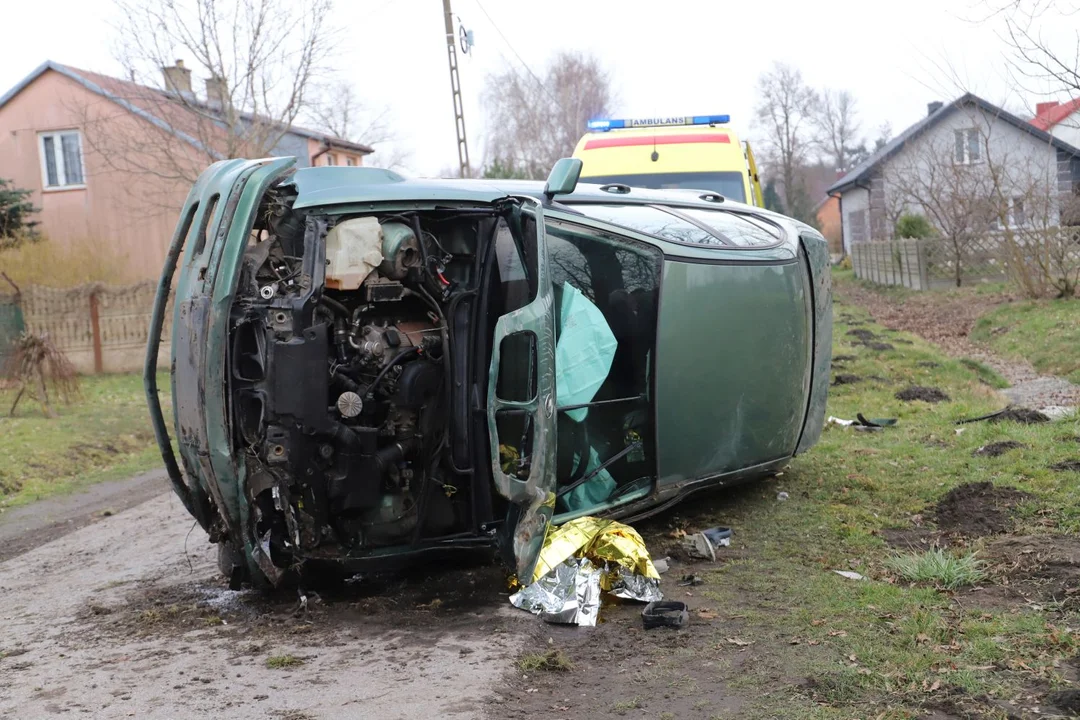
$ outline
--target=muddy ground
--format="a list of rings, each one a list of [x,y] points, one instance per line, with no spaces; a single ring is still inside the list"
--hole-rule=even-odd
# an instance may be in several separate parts
[[[492,689],[521,647],[533,619],[507,605],[504,572],[489,559],[473,557],[384,581],[371,580],[309,596],[305,611],[294,591],[264,597],[248,592],[231,592],[218,576],[213,549],[173,495],[158,484],[150,500],[122,511],[63,514],[54,503],[43,503],[15,517],[21,529],[11,529],[11,515],[0,518],[5,546],[33,547],[0,563],[0,717],[36,718],[65,713],[96,718],[158,717],[271,718],[479,718]],[[70,496],[64,506],[104,499],[120,485],[98,485],[89,496]],[[57,538],[56,522],[73,530]],[[106,508],[123,504],[118,495],[105,502]]]

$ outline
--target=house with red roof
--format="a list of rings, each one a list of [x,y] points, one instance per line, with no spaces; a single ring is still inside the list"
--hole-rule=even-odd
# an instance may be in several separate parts
[[[198,173],[215,160],[239,157],[296,156],[298,168],[314,165],[360,165],[373,148],[323,132],[277,122],[233,107],[222,81],[206,78],[204,95],[193,91],[190,71],[179,59],[174,66],[163,68],[159,87],[143,84],[46,61],[0,97],[0,176],[31,192],[43,233],[61,247],[106,245],[129,265],[116,270],[126,279],[155,278],[159,275],[180,207]]]
[[[1030,121],[1033,126],[1069,144],[1080,147],[1080,97],[1064,103],[1053,101],[1044,102],[1036,104],[1036,115]]]

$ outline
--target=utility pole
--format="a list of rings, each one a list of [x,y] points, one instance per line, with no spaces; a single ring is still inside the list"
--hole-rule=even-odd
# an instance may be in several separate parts
[[[468,152],[457,58],[456,41],[450,0],[443,0],[444,17],[455,118],[460,171],[462,176],[466,178],[471,177],[471,171]]]

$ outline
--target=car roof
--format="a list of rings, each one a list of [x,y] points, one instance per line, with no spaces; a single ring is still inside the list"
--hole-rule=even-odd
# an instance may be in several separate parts
[[[391,170],[344,166],[322,166],[297,169],[286,183],[298,191],[293,207],[298,209],[342,204],[427,201],[438,201],[489,204],[512,195],[527,195],[543,201],[544,182],[537,181],[496,179],[454,179],[408,178]],[[603,186],[581,181],[572,194],[556,196],[555,203],[559,205],[572,205],[577,203],[648,204],[676,205],[712,209],[738,210],[763,215],[774,215],[770,211],[729,200],[720,203],[701,199],[702,195],[717,195],[709,190],[664,190],[632,188],[624,192],[615,193],[603,190]]]

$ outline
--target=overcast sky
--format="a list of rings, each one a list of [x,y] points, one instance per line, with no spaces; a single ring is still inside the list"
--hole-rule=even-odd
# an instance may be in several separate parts
[[[861,0],[724,2],[715,0],[618,0],[586,2],[582,0],[453,0],[454,11],[475,35],[475,48],[460,60],[466,119],[474,168],[483,161],[483,108],[479,100],[487,74],[511,67],[527,77],[526,64],[539,75],[547,59],[561,49],[589,50],[611,70],[619,100],[614,116],[640,116],[727,113],[741,133],[753,138],[756,77],[776,60],[799,66],[809,85],[850,90],[858,100],[862,127],[869,134],[886,121],[896,133],[925,114],[927,102],[959,95],[958,85],[941,70],[949,66],[966,86],[987,99],[1020,111],[1045,98],[1013,91],[998,23],[976,21],[988,11],[980,0],[909,0],[886,3]],[[440,0],[337,0],[336,21],[350,32],[335,58],[342,74],[373,107],[388,106],[396,122],[400,142],[411,150],[410,173],[433,174],[458,166]],[[6,4],[4,41],[0,45],[0,94],[46,59],[116,75],[122,74],[110,51],[112,0],[34,0]],[[1049,37],[1059,31],[1070,50],[1075,17],[1061,27],[1046,27]]]

